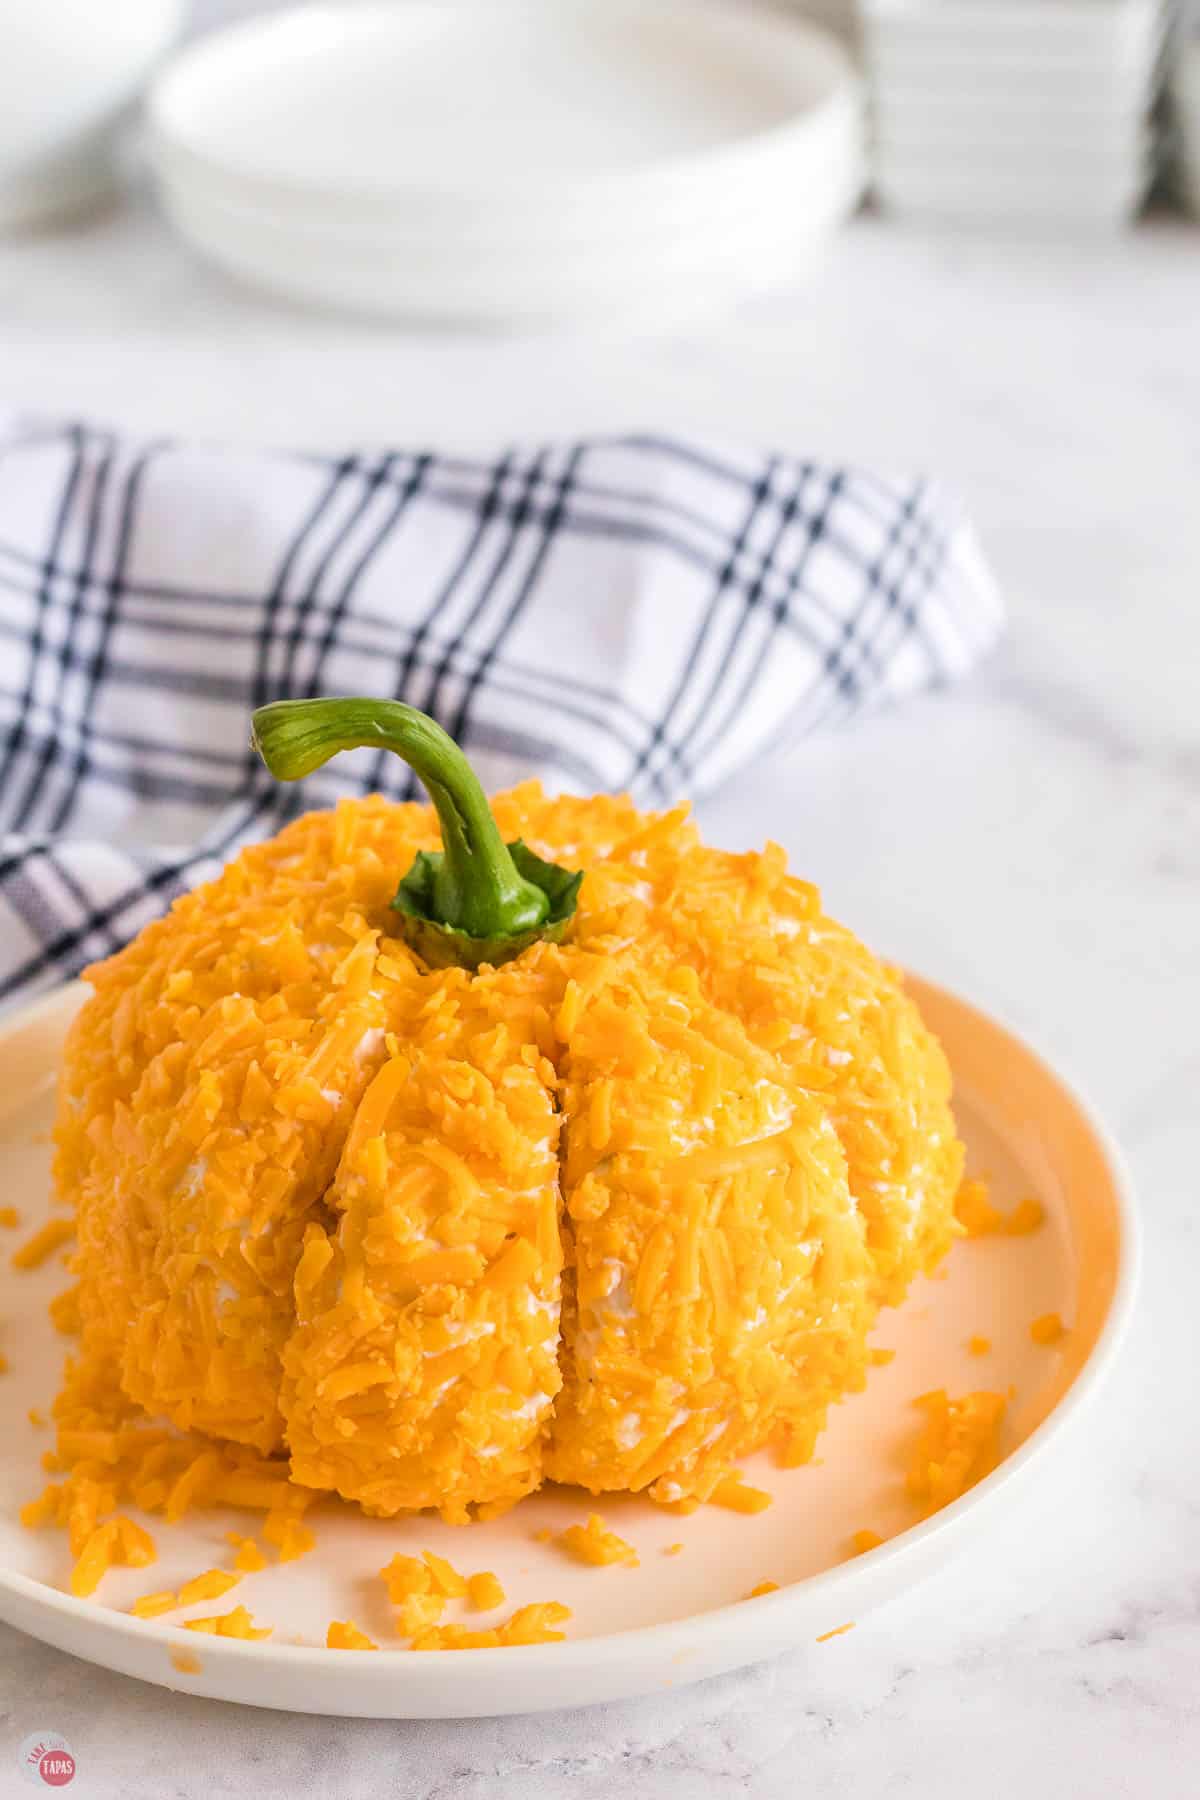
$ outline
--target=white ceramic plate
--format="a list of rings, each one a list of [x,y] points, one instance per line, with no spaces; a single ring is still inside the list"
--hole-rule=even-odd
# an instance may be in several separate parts
[[[867,1391],[836,1408],[813,1465],[785,1473],[761,1457],[746,1464],[746,1478],[772,1491],[774,1505],[752,1518],[709,1507],[681,1519],[632,1496],[594,1502],[571,1489],[546,1489],[498,1520],[457,1529],[423,1518],[379,1522],[333,1502],[309,1512],[318,1548],[301,1561],[246,1577],[218,1611],[241,1600],[275,1635],[257,1644],[199,1636],[179,1627],[180,1613],[141,1622],[124,1610],[138,1594],[169,1586],[229,1558],[225,1530],[254,1531],[255,1515],[206,1513],[169,1528],[151,1519],[160,1559],[150,1570],[111,1572],[94,1601],[63,1593],[70,1557],[62,1534],[22,1530],[16,1509],[45,1483],[38,1462],[48,1434],[28,1423],[27,1409],[49,1405],[64,1351],[44,1308],[67,1277],[56,1262],[36,1274],[3,1274],[1,1343],[12,1367],[0,1382],[0,1617],[75,1655],[158,1684],[243,1703],[352,1716],[477,1716],[590,1703],[684,1684],[815,1639],[854,1621],[963,1550],[986,1555],[989,1524],[1068,1436],[1110,1367],[1130,1314],[1136,1275],[1138,1230],[1120,1158],[1079,1098],[1017,1038],[952,996],[920,982],[914,991],[955,1066],[960,1126],[1002,1205],[1035,1190],[1048,1209],[1047,1225],[1027,1238],[967,1241],[953,1250],[944,1279],[919,1283],[902,1310],[883,1314],[874,1341],[897,1351],[893,1362],[874,1371]],[[520,1649],[416,1654],[398,1645],[378,1570],[395,1551],[446,1553],[463,1571],[496,1570],[512,1605],[553,1597],[573,1607],[568,1642]],[[0,1186],[31,1228],[46,1212],[49,1122],[56,1063],[79,990],[69,989],[7,1024],[0,1039]],[[916,1523],[899,1472],[917,1421],[909,1402],[930,1387],[1001,1389],[1014,1386],[1004,1462],[972,1492],[925,1523]],[[638,1569],[580,1567],[534,1535],[581,1519],[595,1508],[640,1551]],[[328,1620],[351,1617],[383,1646],[377,1655],[329,1651],[322,1647]],[[1053,1308],[1071,1328],[1055,1349],[1031,1342],[1030,1320]],[[847,1537],[868,1526],[890,1538],[882,1548],[847,1561]],[[990,1355],[971,1358],[964,1340],[976,1332],[992,1338]],[[748,1601],[749,1589],[769,1578],[780,1591]],[[171,1660],[184,1651],[198,1665],[186,1675]]]
[[[656,318],[682,306],[708,308],[798,277],[818,253],[834,224],[852,208],[861,189],[862,158],[856,153],[850,169],[831,177],[818,204],[791,210],[782,224],[778,206],[751,206],[729,221],[710,217],[704,229],[686,224],[654,233],[643,230],[619,240],[515,246],[482,241],[470,248],[325,229],[217,203],[186,182],[164,184],[164,201],[175,224],[194,245],[231,274],[289,299],[372,315],[516,326],[574,321]]]
[[[625,304],[661,286],[693,290],[740,267],[745,287],[785,272],[857,200],[862,184],[860,93],[845,55],[829,37],[791,18],[724,0],[518,0],[410,0],[404,5],[312,6],[244,24],[190,46],[163,74],[150,97],[151,153],[166,211],[197,247],[237,274],[298,298],[362,310],[505,319]]]

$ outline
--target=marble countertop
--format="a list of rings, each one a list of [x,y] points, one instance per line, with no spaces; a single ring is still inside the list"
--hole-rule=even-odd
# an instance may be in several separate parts
[[[134,204],[71,232],[0,245],[0,402],[188,433],[326,446],[371,440],[465,442],[651,423],[768,441],[779,448],[941,473],[966,495],[1012,606],[1006,645],[970,687],[806,747],[700,807],[705,831],[734,847],[777,836],[838,912],[886,951],[994,1008],[1078,1074],[1129,1152],[1144,1204],[1147,1250],[1143,1298],[1127,1354],[1074,1456],[972,1557],[830,1644],[651,1701],[522,1719],[412,1725],[283,1716],[170,1695],[99,1671],[0,1629],[0,1794],[14,1791],[16,1743],[39,1724],[65,1732],[79,1760],[77,1793],[109,1797],[321,1794],[323,1799],[570,1800],[824,1796],[1129,1796],[1152,1800],[1193,1793],[1200,1745],[1200,1439],[1195,1428],[1200,929],[1200,230],[1167,223],[1085,246],[938,240],[865,220],[848,231],[804,291],[636,340],[438,338],[313,317],[235,290],[172,243],[144,204]]]

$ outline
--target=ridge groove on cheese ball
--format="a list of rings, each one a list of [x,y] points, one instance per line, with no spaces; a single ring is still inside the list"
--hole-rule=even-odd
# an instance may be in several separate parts
[[[283,1400],[294,1476],[310,1486],[332,1488],[377,1514],[437,1507],[451,1521],[463,1521],[472,1502],[496,1510],[535,1488],[542,1476],[542,1439],[558,1387],[560,1228],[554,1071],[538,1040],[549,1043],[547,984],[533,959],[470,976],[462,969],[437,970],[410,984],[392,1013],[389,1054],[360,1105],[328,1200],[339,1220],[334,1233],[311,1223],[294,1282],[298,1325],[286,1349]]]

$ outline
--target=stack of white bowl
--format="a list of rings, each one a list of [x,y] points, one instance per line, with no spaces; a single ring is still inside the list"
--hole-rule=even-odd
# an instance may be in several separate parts
[[[106,7],[93,0],[16,0],[0,6],[0,230],[19,228],[81,211],[107,195],[117,182],[124,129],[152,69],[180,30],[184,9],[182,0],[124,0]]]
[[[865,53],[873,109],[875,189],[884,208],[902,214],[969,223],[1065,229],[1113,226],[1126,222],[1138,210],[1152,177],[1154,158],[1150,118],[1158,77],[1163,21],[1162,0],[863,0]]]
[[[865,176],[860,89],[844,50],[797,17],[731,0],[406,0],[406,4],[317,5],[255,19],[192,44],[163,74],[150,97],[151,155],[168,215],[197,247],[234,273],[291,297],[362,312],[503,325],[648,313],[734,296],[797,274],[857,201]]]

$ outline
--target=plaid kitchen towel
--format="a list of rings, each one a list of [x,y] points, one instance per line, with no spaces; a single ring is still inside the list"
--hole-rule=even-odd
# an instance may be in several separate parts
[[[397,696],[433,714],[462,743],[491,787],[530,775],[572,790],[626,790],[651,807],[717,786],[774,747],[966,671],[997,637],[1003,611],[970,527],[944,493],[927,482],[689,441],[641,436],[515,447],[488,458],[399,450],[332,457],[191,447],[72,424],[0,419],[0,998],[46,988],[116,948],[244,842],[268,835],[301,809],[374,788],[397,797],[414,792],[403,764],[382,752],[355,752],[293,789],[274,785],[248,746],[249,712],[270,699],[347,692]]]

